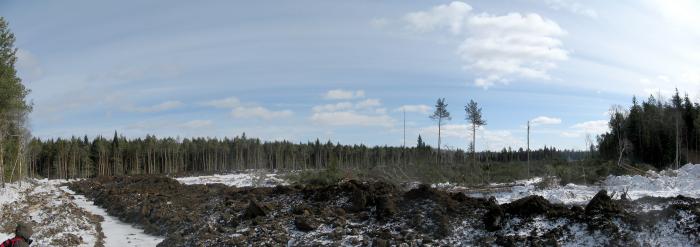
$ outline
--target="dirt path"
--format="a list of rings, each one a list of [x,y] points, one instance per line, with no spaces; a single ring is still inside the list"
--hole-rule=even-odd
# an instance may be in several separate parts
[[[66,181],[29,180],[23,182],[21,188],[18,183],[7,184],[5,188],[0,188],[0,216],[2,220],[0,226],[0,241],[13,237],[13,233],[16,222],[20,221],[29,222],[34,226],[33,246],[83,246],[87,247],[116,246],[155,246],[163,239],[145,234],[142,230],[126,224],[111,216],[81,195],[76,195],[66,187],[60,185]]]
[[[74,197],[74,201],[79,207],[84,209],[93,214],[98,215],[104,219],[101,224],[105,235],[104,240],[104,247],[130,246],[155,246],[163,240],[163,238],[146,234],[142,230],[123,222],[118,219],[107,214],[105,210],[95,205],[90,201],[81,195],[77,195],[65,186],[59,188]]]

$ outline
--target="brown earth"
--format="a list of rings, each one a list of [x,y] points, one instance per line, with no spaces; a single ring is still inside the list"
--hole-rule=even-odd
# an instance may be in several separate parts
[[[236,188],[219,184],[199,185],[183,185],[170,178],[155,176],[134,176],[130,177],[101,177],[72,183],[69,187],[78,193],[83,194],[121,220],[142,225],[146,232],[167,237],[159,246],[335,246],[339,245],[360,246],[410,246],[433,245],[440,246],[459,245],[546,246],[584,242],[586,236],[603,236],[592,240],[603,245],[635,245],[635,231],[655,230],[659,222],[676,219],[673,231],[686,235],[691,243],[700,244],[697,226],[700,226],[700,201],[692,198],[645,199],[640,203],[623,200],[613,200],[602,190],[585,208],[552,204],[540,196],[530,196],[500,206],[493,199],[471,198],[461,193],[449,193],[423,185],[407,191],[390,184],[380,182],[364,183],[356,181],[347,181],[331,186],[280,186],[273,188]],[[666,209],[640,213],[637,208],[641,203],[664,204]],[[553,227],[539,227],[543,221]],[[574,228],[580,224],[584,229]]]

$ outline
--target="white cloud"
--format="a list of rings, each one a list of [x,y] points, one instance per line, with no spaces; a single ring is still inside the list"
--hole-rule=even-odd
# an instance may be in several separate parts
[[[330,90],[324,94],[323,98],[325,99],[332,100],[345,100],[349,99],[362,98],[365,96],[365,92],[363,90],[359,90],[355,91],[339,89],[334,89],[336,90]]]
[[[405,110],[407,112],[415,112],[419,113],[426,114],[430,112],[432,108],[430,106],[426,105],[404,105],[396,109],[396,111],[403,111]]]
[[[337,126],[371,126],[392,127],[394,120],[390,117],[386,115],[371,115],[358,113],[350,111],[338,111],[334,112],[317,112],[312,115],[311,118],[312,121],[319,124]]]
[[[362,109],[367,108],[371,108],[376,107],[381,105],[381,102],[377,99],[367,99],[362,101],[361,101],[356,104],[356,108]]]
[[[26,50],[22,49],[18,49],[16,55],[17,59],[16,63],[18,72],[21,74],[24,80],[34,80],[38,79],[42,77],[44,73],[42,67],[41,67],[38,59],[30,52]]]
[[[544,0],[545,4],[550,8],[556,10],[564,10],[576,14],[585,16],[594,19],[596,19],[598,16],[597,12],[593,9],[589,7],[585,6],[577,1],[571,0]]]
[[[231,113],[233,117],[238,118],[251,118],[268,120],[278,118],[290,117],[294,114],[291,110],[273,111],[261,106],[253,106],[249,107],[239,106],[233,109]]]
[[[332,104],[327,104],[316,106],[315,106],[311,109],[315,112],[337,111],[339,111],[353,109],[353,103],[349,102],[338,102],[340,103]]]
[[[191,129],[198,129],[205,128],[213,126],[213,122],[210,120],[193,120],[180,124],[180,127]]]
[[[599,135],[609,131],[608,120],[595,120],[593,121],[588,121],[580,123],[575,124],[571,126],[569,131],[563,131],[559,134],[564,137],[581,137],[586,134]]]
[[[562,42],[559,38],[567,33],[556,22],[533,13],[528,14],[512,13],[504,15],[494,15],[486,13],[475,14],[471,13],[471,7],[464,2],[453,2],[447,5],[439,5],[428,11],[415,12],[406,14],[403,19],[411,30],[423,32],[447,29],[450,33],[464,40],[458,48],[457,53],[465,63],[465,68],[469,69],[476,73],[475,85],[485,88],[492,86],[498,83],[505,84],[516,78],[541,79],[551,79],[548,71],[556,67],[557,62],[568,59],[568,52],[562,48]]]
[[[540,116],[531,120],[530,122],[532,126],[547,125],[552,125],[559,124],[562,122],[560,118],[550,117],[544,116]]]
[[[235,97],[228,97],[228,98],[216,100],[209,101],[201,103],[201,105],[213,107],[218,108],[233,108],[239,106],[241,104],[239,99]]]
[[[361,110],[365,109],[369,109],[380,110],[375,108],[381,106],[381,101],[377,99],[367,99],[358,102],[354,104],[351,102],[340,102],[333,104],[327,104],[315,106],[311,109],[315,112],[322,112],[343,111],[347,111],[355,109]]]
[[[178,101],[166,101],[164,102],[150,106],[142,106],[138,107],[134,106],[128,106],[124,108],[124,110],[133,112],[148,113],[152,113],[166,111],[171,110],[182,107],[184,105],[182,102]]]

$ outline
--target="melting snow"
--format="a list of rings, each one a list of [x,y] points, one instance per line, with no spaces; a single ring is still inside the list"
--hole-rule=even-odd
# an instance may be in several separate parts
[[[220,174],[204,176],[184,177],[176,178],[180,183],[189,185],[196,184],[205,184],[220,183],[228,186],[241,187],[273,187],[279,185],[288,185],[287,181],[278,177],[278,174],[270,173],[266,174],[261,172],[248,172],[250,173]]]
[[[671,170],[659,172],[650,171],[644,176],[637,175],[633,176],[609,176],[598,185],[584,185],[568,184],[564,186],[554,186],[540,190],[535,185],[540,182],[542,178],[535,178],[527,180],[516,181],[512,187],[505,191],[493,192],[467,192],[468,195],[476,197],[487,197],[494,196],[499,203],[507,203],[531,195],[539,195],[552,202],[573,205],[585,205],[599,190],[604,189],[615,194],[616,199],[626,190],[629,199],[634,200],[647,196],[660,197],[674,197],[680,195],[696,198],[700,197],[700,164],[688,164],[677,170]],[[444,188],[456,188],[452,184],[437,184],[433,187]],[[491,184],[492,188],[505,185],[503,184]]]

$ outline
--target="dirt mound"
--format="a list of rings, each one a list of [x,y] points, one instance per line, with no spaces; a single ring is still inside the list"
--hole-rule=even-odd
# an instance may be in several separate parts
[[[380,246],[459,245],[545,246],[567,244],[577,245],[578,237],[598,234],[593,245],[633,245],[635,233],[631,229],[651,230],[661,222],[678,221],[675,229],[691,236],[697,236],[696,226],[700,226],[698,201],[682,198],[666,202],[670,209],[648,213],[629,213],[631,205],[642,203],[614,200],[604,191],[599,192],[584,209],[577,206],[570,207],[551,203],[539,196],[530,196],[499,206],[494,199],[471,198],[459,193],[451,193],[422,185],[409,191],[401,191],[391,184],[350,181],[328,186],[280,186],[273,188],[232,188],[220,184],[204,185],[183,185],[167,177],[149,176],[103,177],[75,182],[70,185],[73,190],[86,195],[109,212],[125,221],[142,225],[146,231],[167,237],[159,246],[338,246]],[[680,221],[683,217],[695,217],[687,221]]]
[[[544,214],[548,212],[552,207],[549,201],[545,199],[542,196],[534,195],[532,196],[525,197],[503,205],[504,210],[506,213],[513,214],[521,216],[530,216],[540,214]]]

